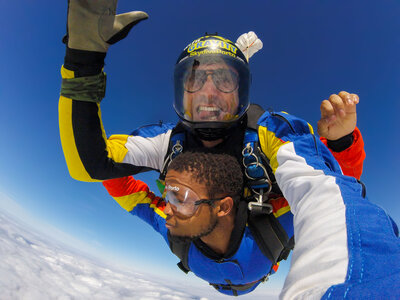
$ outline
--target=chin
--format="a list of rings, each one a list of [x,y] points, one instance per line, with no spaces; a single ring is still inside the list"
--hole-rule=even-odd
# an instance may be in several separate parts
[[[171,238],[173,241],[178,242],[182,242],[186,243],[187,242],[191,242],[197,239],[199,237],[195,236],[189,236],[181,235],[177,235],[171,232],[170,231]]]

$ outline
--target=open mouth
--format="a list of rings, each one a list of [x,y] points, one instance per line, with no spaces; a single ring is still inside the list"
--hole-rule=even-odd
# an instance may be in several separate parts
[[[210,121],[219,120],[221,115],[222,111],[219,107],[213,106],[207,106],[201,105],[197,107],[197,114],[200,119]]]

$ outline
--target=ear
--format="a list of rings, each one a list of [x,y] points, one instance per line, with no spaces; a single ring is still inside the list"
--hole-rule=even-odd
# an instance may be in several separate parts
[[[222,199],[221,199],[216,207],[218,208],[217,216],[220,217],[226,216],[230,214],[233,208],[234,204],[234,202],[232,198],[230,197],[226,197]]]

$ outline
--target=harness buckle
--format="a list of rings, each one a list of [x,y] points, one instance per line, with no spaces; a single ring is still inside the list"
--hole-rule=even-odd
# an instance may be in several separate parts
[[[161,172],[164,179],[165,179],[166,172],[169,165],[175,157],[183,151],[183,147],[179,140],[176,140],[176,143],[172,146],[171,151],[171,152],[168,156],[164,161],[162,168],[162,172]]]
[[[268,274],[261,279],[260,282],[263,283],[267,282],[269,279],[270,273]]]
[[[249,204],[248,202],[248,207],[250,211],[252,211],[256,213],[263,214],[270,214],[273,212],[273,208],[271,204],[265,203],[264,203],[260,205],[258,203],[254,202],[250,202]]]
[[[260,189],[260,192],[258,192],[254,189],[251,190],[257,195],[255,196],[257,201],[252,201],[248,203],[248,209],[256,213],[264,213],[268,214],[272,213],[273,209],[272,205],[264,201],[264,196],[268,196],[271,190],[271,186],[270,184],[268,191],[265,193],[263,193],[263,189]]]
[[[252,201],[248,203],[248,210],[258,213],[265,213],[270,214],[273,209],[271,204],[267,203],[268,196],[272,189],[272,183],[270,179],[267,171],[263,164],[261,163],[259,158],[254,151],[251,143],[247,143],[242,151],[243,159],[243,164],[245,168],[245,175],[252,183],[250,187],[256,201]]]
[[[171,160],[177,155],[182,152],[183,148],[183,147],[180,142],[180,140],[177,140],[175,144],[173,145],[171,155],[170,153],[170,158]]]

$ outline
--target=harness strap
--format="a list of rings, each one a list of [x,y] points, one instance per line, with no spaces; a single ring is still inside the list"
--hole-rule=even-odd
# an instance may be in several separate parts
[[[252,233],[257,244],[262,252],[272,263],[274,266],[279,260],[286,259],[290,251],[293,247],[290,243],[288,236],[282,227],[272,214],[258,213],[254,210],[252,210],[248,219],[248,225]]]
[[[249,108],[247,112],[247,117],[248,115],[247,122],[247,128],[250,128],[257,131],[258,129],[258,121],[265,111],[260,105],[252,103]]]
[[[164,163],[160,173],[159,179],[162,183],[165,179],[168,167],[171,162],[177,155],[183,151],[186,136],[185,131],[185,130],[183,126],[180,121],[173,129],[171,133],[168,149],[167,153],[164,159]],[[163,192],[162,190],[161,193]]]
[[[171,250],[177,257],[181,259],[181,261],[176,265],[186,274],[190,272],[190,269],[188,265],[188,256],[189,250],[191,243],[189,242],[182,242],[174,241],[174,240],[171,236],[169,231],[168,230],[168,235],[169,245]]]
[[[234,296],[238,296],[237,290],[238,291],[246,291],[253,287],[255,285],[260,282],[264,282],[268,280],[270,273],[264,276],[260,279],[253,282],[241,285],[234,285],[230,280],[226,279],[224,280],[229,284],[220,284],[208,283],[216,289],[219,290],[232,290]]]
[[[243,162],[247,179],[246,184],[254,195],[246,200],[258,198],[259,206],[256,202],[252,202],[251,210],[249,201],[240,201],[245,206],[249,205],[249,215],[242,218],[243,226],[245,226],[246,220],[257,244],[262,252],[274,265],[281,260],[287,258],[294,245],[294,239],[289,239],[284,229],[272,214],[272,207],[269,203],[265,201],[271,189],[275,192],[277,190],[281,193],[277,185],[268,160],[260,148],[258,136],[258,120],[265,111],[259,105],[252,104],[247,113],[247,127],[244,138],[244,145],[249,145],[249,148],[244,148],[242,153],[243,157]],[[186,136],[185,129],[181,123],[179,123],[172,131],[167,154],[164,160],[164,164],[160,176],[160,180],[164,180],[169,163],[183,150],[177,151],[176,146],[184,146]],[[168,238],[171,250],[181,260],[178,264],[179,268],[187,274],[190,270],[188,263],[188,254],[191,243],[178,242],[172,238],[168,231]],[[234,285],[230,284],[226,285],[210,284],[219,289],[230,289],[238,291],[247,290],[259,281],[243,285]],[[266,280],[269,274],[258,281]]]

